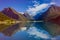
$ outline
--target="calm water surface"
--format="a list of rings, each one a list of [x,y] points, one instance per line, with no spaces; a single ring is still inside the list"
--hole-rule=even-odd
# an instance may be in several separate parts
[[[10,25],[0,25],[0,40],[50,40],[51,39],[51,35],[45,30],[42,28],[44,25],[44,23],[42,22],[26,22],[28,23],[21,22],[21,23]]]

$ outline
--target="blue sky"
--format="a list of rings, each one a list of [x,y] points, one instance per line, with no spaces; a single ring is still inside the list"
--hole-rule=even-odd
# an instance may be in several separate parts
[[[4,9],[2,8],[11,7],[15,9],[15,10],[23,12],[28,9],[29,6],[33,6],[34,5],[33,1],[35,1],[35,0],[0,0],[0,10]],[[51,1],[49,0],[44,0],[46,1],[42,0],[36,0],[38,2],[41,3],[49,3]]]
[[[11,7],[18,11],[25,11],[29,5],[32,5],[32,2],[27,0],[0,0],[0,10],[1,10],[6,7]]]
[[[32,7],[33,8],[35,4],[34,1],[38,2],[40,6],[42,4],[47,4],[51,2],[55,2],[57,4],[55,5],[60,5],[59,2],[60,4],[60,0],[0,0],[0,10],[3,10],[4,8],[11,7],[15,9],[16,11],[20,12],[24,12],[30,8],[28,7]]]

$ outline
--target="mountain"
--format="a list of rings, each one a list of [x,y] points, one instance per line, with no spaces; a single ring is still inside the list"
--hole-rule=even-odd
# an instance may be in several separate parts
[[[8,26],[7,25],[0,25],[1,27],[0,27],[0,32],[2,32],[3,34],[7,36],[11,36],[14,34],[18,31],[24,30],[25,27],[27,31],[31,25],[31,23],[30,22],[27,23],[27,22],[20,22],[21,23],[13,24],[13,25],[8,25]],[[28,26],[27,25],[28,25]],[[29,26],[30,25],[30,26]],[[27,27],[27,28],[26,27]]]
[[[42,17],[42,19],[45,23],[45,27],[43,27],[44,29],[48,31],[51,35],[55,36],[60,35],[60,7],[54,5],[50,5],[52,6],[44,13],[38,18],[40,21],[40,17]]]
[[[47,14],[44,15],[44,19],[45,21],[49,21],[53,23],[58,24],[60,25],[60,7],[52,5],[48,10],[49,11],[44,12]]]
[[[3,21],[8,20],[12,21],[15,20],[5,15],[1,12],[0,13],[0,21]]]
[[[60,25],[60,7],[53,5],[46,11],[47,12],[41,13],[43,14],[39,16],[37,20],[41,20],[48,21],[53,23],[58,24]]]
[[[26,21],[28,19],[24,17],[25,16],[17,12],[12,8],[8,7],[9,8],[5,8],[4,10],[0,11],[5,15],[13,19],[21,21]]]
[[[33,20],[33,17],[29,15],[30,14],[26,12],[23,14],[27,19],[32,20]]]

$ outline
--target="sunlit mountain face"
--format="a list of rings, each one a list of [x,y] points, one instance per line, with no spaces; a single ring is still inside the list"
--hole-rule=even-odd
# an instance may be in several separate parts
[[[57,0],[0,0],[0,11],[1,9],[0,14],[0,40],[60,40],[60,6],[59,2],[60,2],[59,0],[55,1]]]

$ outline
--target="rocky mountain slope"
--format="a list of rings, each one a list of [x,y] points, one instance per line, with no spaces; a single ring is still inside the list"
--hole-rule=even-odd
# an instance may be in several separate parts
[[[19,13],[12,8],[8,7],[10,8],[6,8],[3,10],[2,11],[3,14],[13,19],[21,21],[26,21],[27,19],[27,18],[23,16],[25,15],[23,15],[20,13]]]
[[[54,35],[52,36],[60,35],[60,7],[53,5],[43,14],[42,13],[43,19],[43,20],[45,23],[45,27],[42,27],[46,29],[44,30],[47,30],[50,34]]]

